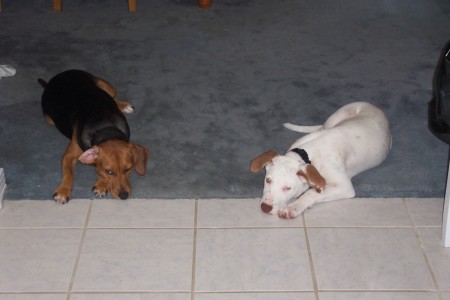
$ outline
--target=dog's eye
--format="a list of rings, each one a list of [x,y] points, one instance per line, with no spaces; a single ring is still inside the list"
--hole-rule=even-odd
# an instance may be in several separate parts
[[[265,180],[267,184],[271,184],[272,180],[271,178],[266,178]]]
[[[106,169],[105,168],[105,173],[109,175],[113,175],[113,171]]]
[[[128,168],[124,170],[124,174],[129,173],[131,170],[131,168]]]
[[[291,187],[289,186],[285,186],[281,189],[284,191],[288,191],[291,190]]]

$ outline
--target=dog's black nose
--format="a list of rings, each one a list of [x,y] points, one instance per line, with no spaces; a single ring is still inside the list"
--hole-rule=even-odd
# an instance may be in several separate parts
[[[270,213],[273,208],[272,206],[264,202],[262,202],[261,205],[261,210],[266,213]]]
[[[121,191],[120,193],[119,191],[119,198],[122,200],[126,200],[128,198],[129,194],[129,193],[125,191]]]

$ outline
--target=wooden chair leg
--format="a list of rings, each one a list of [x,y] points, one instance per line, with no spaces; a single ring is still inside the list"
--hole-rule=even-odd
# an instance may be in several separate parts
[[[62,10],[62,0],[53,0],[53,7],[54,11],[58,11],[58,12]],[[128,0],[128,7],[130,12],[132,12],[136,11],[136,0]],[[0,13],[1,11],[1,1],[3,0],[0,0]]]
[[[135,12],[136,10],[136,0],[128,0],[128,7],[130,12]]]
[[[2,0],[0,0],[0,12],[2,12]]]
[[[212,0],[198,0],[198,4],[200,8],[207,8],[211,7],[212,3]]]
[[[53,3],[53,7],[54,11],[60,12],[62,9],[62,0],[54,0]]]

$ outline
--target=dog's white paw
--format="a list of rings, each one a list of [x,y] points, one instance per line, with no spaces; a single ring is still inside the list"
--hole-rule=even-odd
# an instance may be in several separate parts
[[[132,113],[134,112],[134,108],[131,104],[127,103],[127,105],[122,108],[122,112],[127,113]]]
[[[298,214],[297,209],[289,206],[282,209],[278,212],[278,216],[283,219],[292,219],[298,216],[299,212]]]
[[[107,195],[107,189],[103,187],[97,183],[96,185],[92,187],[92,190],[95,196],[95,197],[102,198]]]
[[[70,186],[69,187],[65,185],[60,185],[55,191],[53,195],[54,200],[59,204],[65,204],[70,201],[71,192],[72,190]]]
[[[129,102],[116,100],[117,105],[120,110],[124,113],[133,113],[134,111],[134,107]]]

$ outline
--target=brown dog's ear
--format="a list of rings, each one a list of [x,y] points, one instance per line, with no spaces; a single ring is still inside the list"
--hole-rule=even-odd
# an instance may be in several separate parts
[[[305,171],[302,170],[302,169],[297,172],[297,175],[303,177],[307,180],[311,187],[313,187],[318,193],[322,192],[325,187],[326,183],[326,180],[325,180],[314,166],[308,163],[305,167]]]
[[[99,148],[96,146],[93,147],[85,151],[78,159],[81,163],[88,164],[94,164],[99,155]]]
[[[263,167],[265,167],[275,156],[279,156],[277,152],[272,150],[270,150],[263,153],[257,157],[252,160],[250,164],[250,168],[251,172],[255,173],[261,171]]]
[[[149,151],[144,147],[140,145],[132,144],[130,147],[130,151],[133,157],[134,170],[135,170],[137,174],[142,176],[145,175],[146,171],[147,162],[149,154]]]

